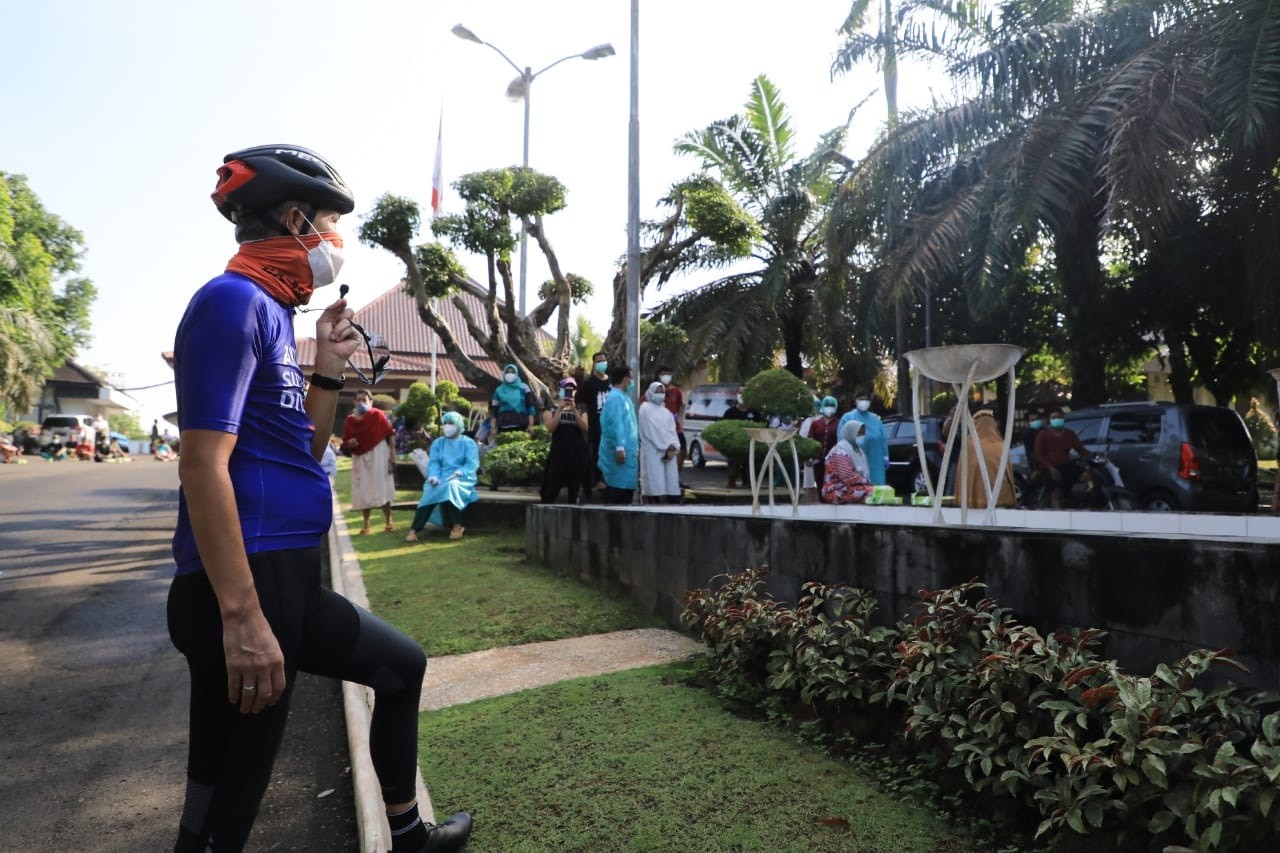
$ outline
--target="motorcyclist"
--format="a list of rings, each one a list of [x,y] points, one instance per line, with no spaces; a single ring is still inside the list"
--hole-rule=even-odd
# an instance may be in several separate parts
[[[1048,477],[1052,484],[1050,492],[1051,506],[1056,509],[1062,509],[1066,496],[1077,481],[1089,478],[1086,469],[1081,464],[1071,459],[1071,450],[1075,451],[1082,457],[1087,457],[1089,453],[1074,431],[1066,427],[1064,414],[1060,408],[1050,410],[1048,425],[1041,430],[1035,441],[1034,458],[1036,470]]]

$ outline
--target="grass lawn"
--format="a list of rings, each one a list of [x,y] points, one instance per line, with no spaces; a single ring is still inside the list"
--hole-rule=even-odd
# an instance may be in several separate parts
[[[415,638],[430,656],[451,654],[642,627],[663,626],[661,620],[644,614],[627,598],[610,597],[568,575],[525,562],[523,530],[469,531],[462,540],[450,541],[443,534],[430,532],[417,543],[405,543],[406,522],[391,534],[383,533],[379,522],[369,536],[352,536],[360,562],[371,609]],[[360,527],[360,512],[346,512],[347,525],[354,531]],[[341,489],[345,474],[339,473],[340,497],[347,503]]]
[[[794,851],[991,851],[914,798],[877,790],[872,777],[781,730],[729,713],[713,691],[690,681],[696,664],[686,662],[576,680],[421,714],[419,759],[440,818],[460,808],[473,812],[477,824],[470,851]],[[405,525],[395,532],[353,537],[372,609],[416,638],[430,655],[453,654],[507,645],[661,624],[625,599],[614,599],[574,578],[524,561],[522,530],[474,531],[455,543],[436,533],[417,543],[404,543]],[[339,470],[338,487],[344,506],[348,501],[349,471]],[[346,513],[347,523],[358,530],[360,513]]]
[[[423,767],[440,817],[460,807],[472,811],[477,826],[469,850],[476,851],[836,851],[961,851],[975,848],[931,809],[878,790],[849,766],[780,731],[728,713],[711,691],[686,684],[693,665],[685,662],[572,681],[424,714],[420,730]]]

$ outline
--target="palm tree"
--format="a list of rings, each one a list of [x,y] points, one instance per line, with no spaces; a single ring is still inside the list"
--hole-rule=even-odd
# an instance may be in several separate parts
[[[751,255],[756,268],[726,276],[662,303],[652,314],[654,320],[680,326],[688,332],[688,361],[715,358],[726,375],[744,375],[772,362],[776,351],[782,349],[786,369],[800,377],[807,357],[814,357],[824,348],[823,312],[818,310],[820,274],[824,263],[823,245],[825,206],[833,190],[831,150],[837,150],[845,131],[843,127],[824,133],[813,154],[805,158],[796,157],[794,135],[779,91],[763,74],[754,81],[744,113],[714,123],[677,141],[676,152],[699,157],[705,173],[716,180],[760,225]]]

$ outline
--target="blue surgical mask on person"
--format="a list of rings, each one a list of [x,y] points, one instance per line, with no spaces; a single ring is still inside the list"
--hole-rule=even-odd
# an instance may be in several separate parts
[[[456,424],[448,423],[443,425],[442,430],[444,437],[449,438],[453,438],[457,436],[459,429]]]
[[[865,412],[869,410],[871,404],[869,399],[858,399],[856,402],[856,407],[858,411]]]
[[[517,382],[518,378],[518,374],[514,372],[505,372],[503,376],[505,382],[509,384],[513,384]]]
[[[366,414],[370,411],[372,407],[370,403],[360,402],[356,404],[356,410],[361,414]]]
[[[856,445],[859,447],[863,447],[866,441],[866,435],[859,435],[855,440]]]
[[[1065,426],[1065,418],[1050,418],[1050,426],[1054,428],[1061,428]]]
[[[598,361],[594,363],[594,368],[597,373],[603,374],[607,371],[608,367],[608,361]]]
[[[833,417],[836,413],[836,407],[828,406],[822,408],[822,414],[827,417]]]
[[[659,374],[659,380],[664,386],[670,384],[672,379],[672,374],[669,373]]]
[[[1040,430],[1043,426],[1043,421],[1040,419],[1030,420],[1029,425],[1030,429],[1035,430]]]

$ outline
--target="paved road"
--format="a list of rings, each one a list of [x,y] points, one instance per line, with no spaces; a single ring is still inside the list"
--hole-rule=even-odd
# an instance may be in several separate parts
[[[177,466],[143,458],[127,464],[47,463],[37,457],[25,465],[0,465],[0,745],[0,850],[146,851],[171,849],[182,801],[184,775],[187,677],[184,662],[168,641],[164,609],[172,563],[168,545],[176,514]],[[305,677],[298,680],[289,731],[250,847],[255,850],[354,850],[356,833],[337,684]]]

